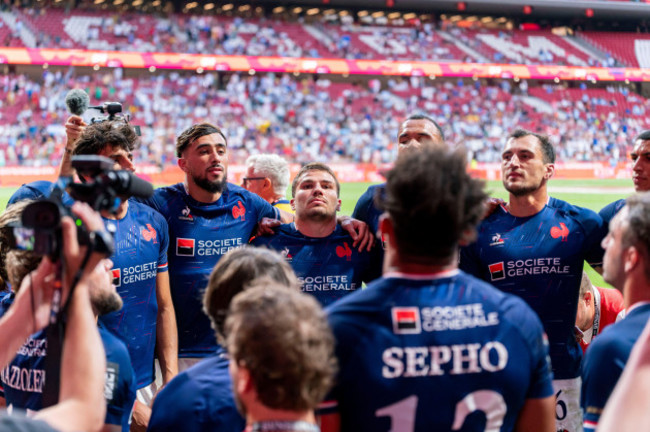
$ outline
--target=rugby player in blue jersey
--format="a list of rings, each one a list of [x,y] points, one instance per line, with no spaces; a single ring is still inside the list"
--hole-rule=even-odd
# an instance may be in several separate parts
[[[380,229],[387,245],[383,277],[328,307],[329,320],[334,333],[340,370],[332,393],[322,405],[322,431],[430,431],[435,430],[554,431],[554,400],[546,340],[540,320],[527,304],[515,296],[501,292],[487,283],[458,270],[458,246],[474,238],[476,225],[483,215],[486,196],[481,182],[467,175],[465,154],[430,147],[401,155],[387,178]]]
[[[509,200],[479,224],[477,241],[461,250],[460,268],[491,283],[502,291],[514,294],[524,299],[540,317],[549,339],[549,349],[554,376],[554,386],[557,397],[556,413],[558,430],[577,431],[583,426],[579,400],[582,351],[575,337],[574,330],[580,284],[585,259],[593,266],[601,266],[603,252],[600,243],[606,231],[602,220],[595,212],[549,197],[546,185],[555,172],[555,152],[547,137],[523,130],[516,130],[508,138],[502,153],[501,169],[504,187],[509,193]]]
[[[650,317],[650,193],[635,194],[627,199],[626,205],[614,217],[610,224],[610,232],[603,241],[605,252],[603,267],[603,279],[623,293],[626,315],[624,319],[610,326],[591,343],[583,364],[582,404],[584,411],[584,431],[594,431],[598,425],[600,415],[624,368],[634,344],[639,338]]]
[[[650,191],[650,129],[640,133],[634,140],[634,147],[630,154],[630,158],[632,161],[632,178],[634,186],[636,192]],[[599,215],[607,225],[625,204],[626,199],[620,199],[609,204],[599,211]]]
[[[354,249],[352,237],[337,223],[337,212],[340,208],[340,185],[333,171],[327,165],[315,162],[306,165],[298,172],[292,184],[292,196],[291,205],[295,212],[295,221],[278,227],[274,235],[257,237],[251,242],[255,246],[267,246],[282,253],[295,271],[301,282],[303,291],[316,297],[321,304],[325,306],[360,288],[363,282],[369,282],[381,275],[381,268],[376,257],[379,248],[374,248],[371,252]]]
[[[100,324],[121,337],[127,345],[136,375],[137,399],[133,412],[135,427],[145,428],[148,422],[151,401],[160,385],[169,382],[178,371],[178,345],[177,330],[167,271],[167,252],[169,241],[167,222],[160,214],[140,202],[123,199],[115,213],[101,212],[107,229],[115,235],[115,252],[111,259],[114,263],[113,274],[117,289],[124,302],[122,310],[100,317]],[[96,123],[85,127],[82,134],[74,144],[73,155],[98,155],[107,157],[115,161],[115,169],[134,171],[133,154],[138,138],[133,128],[121,120]],[[154,359],[156,354],[162,374],[162,382],[156,382]],[[61,175],[71,175],[66,169],[67,151],[61,166]]]
[[[173,300],[177,319],[179,347],[179,368],[183,370],[200,360],[216,352],[217,346],[208,318],[202,311],[201,298],[209,274],[222,255],[232,249],[246,245],[260,223],[265,218],[280,219],[287,223],[293,220],[293,215],[279,210],[257,195],[227,181],[228,151],[226,136],[218,127],[207,123],[192,125],[178,137],[176,147],[178,166],[185,172],[186,182],[157,189],[153,197],[145,201],[164,216],[169,226],[170,243],[169,264]],[[368,241],[364,223],[362,232],[353,235],[361,248]],[[349,229],[354,231],[354,222],[348,222]]]
[[[290,180],[290,172],[288,162],[280,156],[273,154],[259,154],[248,157],[245,164],[247,168],[245,175],[242,180],[242,186],[249,191],[257,194],[275,207],[288,212],[293,213],[290,203],[285,196]]]
[[[201,432],[206,431],[241,432],[245,426],[244,417],[238,412],[233,395],[232,383],[229,371],[229,358],[224,347],[220,345],[215,353],[179,374],[159,393],[154,403],[148,430],[152,432]],[[299,286],[294,273],[281,255],[267,249],[246,246],[228,252],[217,264],[211,273],[203,301],[204,309],[211,321],[217,339],[223,343],[225,339],[225,321],[227,312],[233,298],[257,280],[263,280],[267,283],[275,283],[297,291]]]
[[[46,379],[45,364],[47,352],[47,343],[45,330],[41,330],[28,337],[14,358],[0,374],[7,405],[15,409],[38,411],[42,409],[43,386]],[[106,356],[106,376],[105,393],[107,408],[104,431],[115,431],[128,432],[136,389],[135,376],[127,348],[119,338],[100,327],[99,332]],[[93,312],[96,318],[122,308],[122,300],[112,284],[112,261],[105,259],[89,274],[88,289]],[[38,267],[42,257],[28,251],[10,250],[6,254],[5,265],[10,282],[14,289],[9,297],[5,298],[0,305],[2,315],[13,304],[27,275]],[[8,225],[19,222],[23,210],[29,202],[23,201],[10,206],[0,217],[0,248],[5,248],[8,242],[9,229]]]
[[[246,432],[320,432],[314,414],[314,410],[332,385],[336,367],[334,352],[334,341],[323,310],[314,298],[291,290],[278,283],[258,282],[255,286],[236,296],[233,300],[226,323],[227,345],[231,360],[230,364],[234,393],[240,410],[246,417]]]
[[[416,150],[429,146],[445,147],[444,135],[440,125],[432,118],[423,114],[415,114],[410,116],[400,124],[398,132],[398,155],[405,151]],[[382,212],[375,204],[374,198],[377,193],[382,193],[386,184],[371,185],[367,190],[359,199],[351,216],[367,223],[372,233],[377,234],[379,226],[379,218]]]

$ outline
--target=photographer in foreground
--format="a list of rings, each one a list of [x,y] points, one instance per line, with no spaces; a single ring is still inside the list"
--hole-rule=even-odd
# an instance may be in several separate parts
[[[48,382],[47,362],[50,357],[48,350],[48,327],[30,335],[18,349],[15,357],[0,374],[8,410],[41,411],[45,406],[44,384]],[[107,410],[103,432],[128,432],[136,392],[135,376],[126,345],[117,337],[100,326],[99,332],[106,355],[106,376],[105,395]],[[7,278],[13,288],[11,293],[0,301],[0,315],[10,308],[29,274],[37,268],[42,261],[42,257],[33,251],[10,248],[13,226],[20,224],[22,215],[31,202],[22,201],[8,207],[0,216],[0,248],[6,274],[2,276]],[[112,261],[106,258],[102,260],[88,278],[90,299],[95,318],[121,309],[123,302],[112,282]],[[60,361],[55,351],[53,361]],[[50,394],[58,394],[57,389],[52,389]]]
[[[105,412],[104,388],[105,356],[90,302],[89,287],[91,274],[105,257],[99,253],[91,253],[74,291],[70,295],[70,286],[86,254],[85,247],[80,247],[77,238],[77,230],[72,219],[66,216],[62,221],[63,254],[66,264],[62,284],[55,279],[56,265],[48,258],[44,258],[38,268],[25,278],[13,304],[0,321],[0,364],[3,368],[12,358],[14,354],[28,336],[48,325],[55,291],[62,286],[62,303],[71,295],[67,316],[67,328],[61,360],[61,384],[58,404],[37,413],[34,420],[7,416],[0,417],[0,431],[28,430],[39,431],[98,431],[103,424]],[[77,202],[72,207],[72,212],[82,220],[88,232],[103,231],[104,227],[101,217],[85,204]]]

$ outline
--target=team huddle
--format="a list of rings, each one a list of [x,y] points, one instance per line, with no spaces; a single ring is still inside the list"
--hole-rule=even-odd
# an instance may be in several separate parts
[[[510,198],[504,202],[489,200],[482,182],[469,176],[465,152],[448,148],[440,125],[426,115],[412,115],[400,125],[398,157],[384,184],[371,186],[357,203],[352,216],[340,216],[340,183],[331,167],[317,161],[303,166],[291,183],[291,199],[284,198],[290,179],[288,163],[275,154],[250,156],[242,187],[228,182],[228,140],[220,128],[207,123],[193,125],[177,137],[176,152],[185,182],[157,189],[150,199],[123,199],[115,212],[101,212],[105,227],[114,237],[114,254],[101,265],[89,297],[106,354],[105,430],[196,431],[394,431],[437,430],[508,431],[512,430],[567,431],[594,430],[634,345],[650,316],[650,197],[642,193],[650,188],[650,130],[636,137],[632,158],[636,195],[595,212],[548,196],[547,186],[555,171],[555,150],[546,136],[519,129],[509,134],[502,149],[502,180]],[[131,126],[121,120],[87,124],[74,115],[65,123],[68,137],[59,175],[72,176],[71,157],[94,154],[112,159],[116,169],[135,171],[131,156],[139,139]],[[27,339],[0,375],[7,407],[30,412],[46,408],[47,331],[39,330]],[[0,303],[0,314],[7,314],[28,274],[39,266],[40,257],[26,251],[8,250],[6,233],[18,220],[28,202],[50,195],[50,182],[34,182],[19,189],[0,218],[1,277],[5,284]],[[585,261],[619,291],[594,287],[582,271]]]

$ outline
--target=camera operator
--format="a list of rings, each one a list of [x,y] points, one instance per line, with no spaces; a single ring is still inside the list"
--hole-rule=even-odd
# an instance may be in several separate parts
[[[126,342],[135,372],[138,389],[132,428],[139,430],[146,428],[151,412],[149,406],[158,389],[158,385],[155,381],[154,350],[160,363],[163,384],[169,382],[178,371],[178,344],[176,322],[170,291],[167,261],[168,233],[167,222],[159,213],[147,206],[136,201],[123,199],[115,213],[101,212],[108,230],[115,233],[115,253],[111,258],[114,263],[113,274],[118,291],[124,302],[122,310],[100,318],[100,324],[117,334]],[[123,120],[104,121],[85,126],[80,136],[73,144],[72,155],[96,155],[108,157],[115,162],[115,169],[134,171],[133,152],[138,139],[134,129]],[[67,175],[71,173],[62,164],[62,173]]]
[[[35,431],[98,431],[103,423],[105,411],[104,388],[104,375],[106,364],[104,353],[90,302],[93,279],[101,270],[103,255],[97,252],[91,253],[74,291],[70,294],[70,286],[86,255],[85,247],[81,247],[77,241],[77,229],[72,219],[66,216],[62,221],[63,254],[66,265],[62,283],[53,277],[57,266],[48,258],[43,259],[37,269],[24,279],[12,305],[0,321],[0,366],[4,367],[29,335],[41,330],[48,324],[55,290],[62,285],[62,302],[66,301],[69,294],[71,298],[67,314],[67,329],[62,353],[60,399],[59,403],[36,414],[35,419],[4,416],[0,417],[0,431],[30,430]],[[75,203],[71,212],[80,217],[89,232],[105,230],[101,219],[87,204]]]
[[[43,402],[43,383],[47,380],[45,365],[48,343],[45,330],[40,330],[30,335],[19,348],[16,356],[1,374],[7,405],[15,409],[34,411],[41,410]],[[105,329],[100,328],[99,332],[106,355],[106,378],[105,393],[107,408],[104,431],[128,432],[132,408],[135,398],[135,378],[129,355],[125,343]],[[23,201],[8,207],[0,217],[0,244],[7,275],[13,289],[12,293],[1,301],[0,309],[7,310],[22,294],[23,286],[34,282],[26,276],[40,265],[42,257],[30,251],[14,249],[5,250],[9,242],[8,237],[11,226],[20,221],[20,217],[30,201]],[[98,316],[121,309],[123,302],[113,286],[111,273],[112,261],[104,258],[88,277],[91,306],[96,320]]]

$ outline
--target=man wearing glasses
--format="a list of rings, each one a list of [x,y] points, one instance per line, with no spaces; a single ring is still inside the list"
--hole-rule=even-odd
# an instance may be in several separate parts
[[[290,201],[286,199],[285,194],[290,181],[290,175],[289,166],[286,160],[277,155],[271,154],[260,154],[251,156],[246,161],[247,170],[241,186],[250,192],[255,193],[275,207],[281,210],[293,213],[291,208]]]

